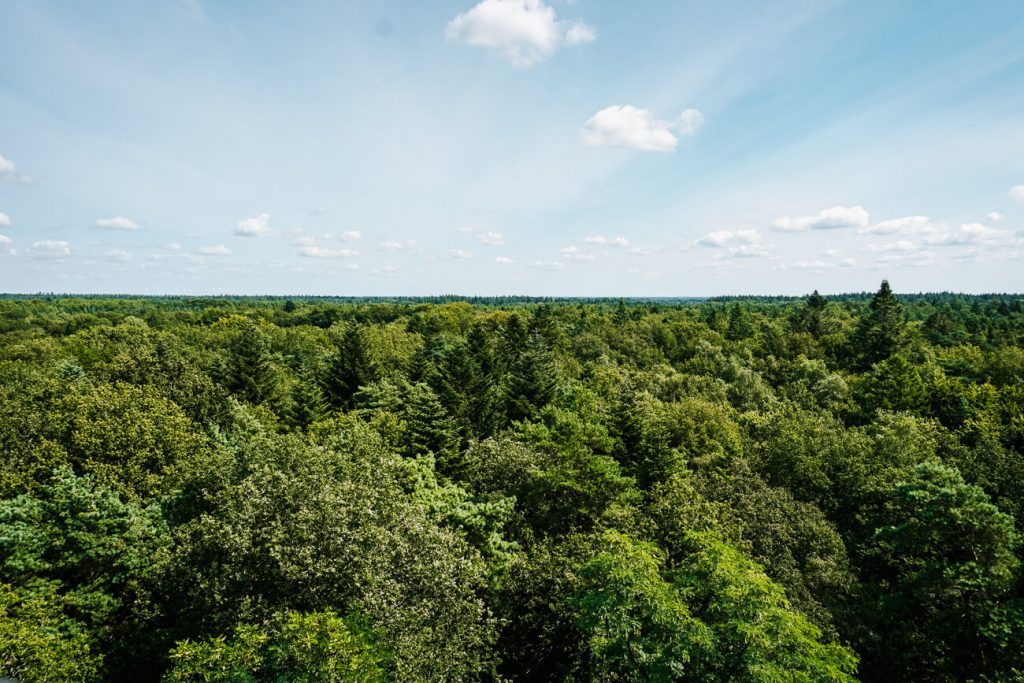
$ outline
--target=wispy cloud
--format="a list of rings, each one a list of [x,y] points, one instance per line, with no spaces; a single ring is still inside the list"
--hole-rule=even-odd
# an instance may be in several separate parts
[[[584,243],[594,245],[602,245],[613,246],[623,248],[628,248],[630,244],[629,240],[623,236],[611,237],[607,237],[603,235],[592,235],[584,238]]]
[[[0,227],[12,227],[12,221],[6,213],[0,212]]]
[[[233,252],[226,246],[222,244],[220,245],[216,245],[202,246],[197,249],[197,253],[204,255],[229,255]]]
[[[1008,196],[1015,201],[1020,204],[1024,204],[1024,184],[1016,185],[1010,188],[1008,192]]]
[[[479,233],[475,235],[476,240],[480,243],[487,246],[500,246],[505,244],[505,240],[503,234],[499,232],[486,232],[484,233]]]
[[[18,173],[14,162],[0,155],[0,183],[19,184],[26,185],[34,183],[34,179],[26,175]]]
[[[334,249],[316,245],[310,245],[299,248],[299,255],[312,258],[348,258],[358,256],[359,252],[357,250],[345,248],[338,249]]]
[[[98,219],[95,223],[95,227],[110,230],[131,231],[139,229],[138,223],[128,218],[121,216],[117,216],[119,217]]]
[[[43,259],[57,259],[66,257],[71,255],[72,251],[71,245],[67,241],[59,240],[45,240],[33,242],[29,251],[29,255],[34,258]]]
[[[453,249],[449,251],[449,257],[453,259],[462,261],[471,260],[475,257],[473,253],[465,250],[459,249]]]
[[[721,258],[727,256],[739,258],[750,258],[770,256],[772,251],[761,244],[761,235],[756,229],[740,229],[738,230],[720,230],[707,233],[694,243],[698,246],[721,250],[717,258]]]
[[[861,206],[848,207],[837,206],[822,211],[815,215],[791,217],[787,215],[774,220],[770,225],[773,230],[788,232],[811,230],[826,230],[856,228],[863,229],[869,224],[869,213]]]
[[[883,221],[873,225],[865,225],[857,231],[862,234],[877,234],[881,235],[896,234],[923,234],[935,231],[941,227],[926,216],[917,215]]]
[[[710,232],[697,240],[696,244],[700,246],[711,247],[729,247],[755,243],[759,241],[760,237],[757,230],[750,229],[748,230],[721,230]]]
[[[574,245],[570,245],[559,250],[560,255],[567,260],[575,261],[579,262],[592,261],[596,259],[595,253],[583,252],[580,248]]]
[[[378,246],[381,251],[390,252],[396,252],[405,250],[411,248],[416,244],[415,240],[407,240],[403,241],[395,240],[386,240],[378,243]]]

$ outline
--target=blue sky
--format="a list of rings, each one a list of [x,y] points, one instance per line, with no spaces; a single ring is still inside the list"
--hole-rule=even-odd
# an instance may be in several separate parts
[[[896,290],[1022,291],[1024,276],[1024,5],[1019,0],[974,2],[624,2],[513,0],[348,3],[185,0],[139,2],[4,0],[0,10],[0,291],[333,294],[499,294],[644,296],[863,291],[888,277]]]

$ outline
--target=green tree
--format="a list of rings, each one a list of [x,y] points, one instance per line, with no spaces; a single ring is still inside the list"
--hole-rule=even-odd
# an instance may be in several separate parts
[[[875,363],[885,360],[899,351],[905,343],[906,329],[906,315],[901,302],[893,293],[887,280],[883,280],[878,291],[870,301],[867,314],[862,316],[852,338],[855,357],[859,358],[861,367],[866,369]]]
[[[264,403],[274,403],[279,399],[280,381],[273,359],[268,338],[257,324],[249,322],[237,333],[231,342],[225,371],[224,382],[227,387],[242,399],[256,405]]]
[[[144,666],[154,644],[144,609],[151,601],[149,583],[153,576],[154,559],[171,541],[158,507],[143,509],[123,501],[115,491],[97,484],[90,476],[77,477],[68,469],[56,471],[52,482],[33,495],[26,494],[0,503],[0,581],[32,596],[41,586],[53,586],[57,593],[46,604],[63,606],[65,617],[82,623],[93,651],[106,656],[110,668],[106,676],[117,679]],[[30,600],[25,605],[45,606]]]
[[[291,613],[257,626],[246,624],[238,625],[230,638],[216,637],[200,641],[181,641],[170,652],[172,667],[163,678],[164,683],[255,683],[259,681],[287,681],[297,683],[370,683],[387,680],[380,662],[384,659],[374,648],[368,637],[350,622],[330,612]]]
[[[57,594],[57,583],[46,583],[31,591],[17,590],[6,584],[0,582],[0,675],[29,683],[85,683],[98,679],[102,661],[101,657],[90,650],[90,636],[80,623],[68,618],[66,611],[67,599]]]
[[[240,623],[260,623],[280,612],[293,610],[359,613],[380,640],[380,648],[389,652],[388,675],[399,680],[461,680],[478,676],[492,668],[494,628],[478,595],[487,583],[483,558],[456,530],[437,524],[428,508],[403,487],[408,471],[400,457],[386,450],[378,436],[354,416],[318,424],[311,437],[260,435],[244,439],[227,471],[189,484],[197,497],[208,502],[208,511],[176,527],[174,553],[160,569],[165,601],[192,618],[177,623],[176,639],[196,639],[210,633],[222,633]]]
[[[865,674],[900,681],[929,680],[965,680],[982,674],[996,681],[1010,675],[1010,666],[1020,666],[1021,623],[1005,619],[1019,565],[1016,552],[1021,542],[1010,517],[997,509],[979,487],[965,483],[957,470],[932,461],[917,466],[911,479],[895,484],[887,523],[878,528],[866,558],[870,587],[864,610],[868,630],[865,636]]]
[[[323,380],[323,391],[332,406],[339,409],[349,408],[353,397],[360,387],[368,384],[378,378],[378,373],[369,355],[367,344],[360,326],[351,322],[346,328],[339,343],[337,352],[329,356],[327,363],[327,370]]]
[[[661,575],[662,554],[653,545],[637,542],[618,532],[609,531],[602,538],[604,550],[580,568],[581,586],[569,602],[577,614],[577,622],[586,640],[593,681],[652,681],[699,680],[699,663],[707,658],[713,644],[709,629],[691,614],[684,595]]]
[[[920,413],[925,406],[927,397],[925,384],[917,368],[902,355],[894,355],[876,364],[871,373],[863,378],[856,397],[861,406],[862,413],[869,418],[877,409]]]
[[[725,681],[820,681],[853,682],[858,659],[850,648],[825,641],[816,627],[802,615],[791,609],[782,589],[765,575],[758,566],[714,534],[694,534],[690,541],[696,549],[671,574],[674,584],[691,604],[698,606],[692,613],[710,629],[712,642],[709,655],[701,659],[698,680]]]

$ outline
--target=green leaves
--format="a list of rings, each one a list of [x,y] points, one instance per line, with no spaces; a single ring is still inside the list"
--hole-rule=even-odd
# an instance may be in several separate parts
[[[171,652],[172,667],[164,676],[165,683],[209,682],[240,683],[263,681],[286,681],[296,683],[374,683],[387,680],[381,664],[384,657],[376,651],[369,638],[350,620],[345,620],[330,612],[299,613],[291,612],[258,626],[244,624],[237,626],[230,638],[216,637],[196,642],[186,640],[177,644]]]
[[[67,600],[58,594],[54,582],[38,586],[32,591],[16,589],[6,583],[0,583],[0,676],[32,683],[84,683],[98,679],[102,658],[90,649],[90,635],[81,624],[68,618],[65,613]]]
[[[881,633],[876,645],[880,658],[894,663],[900,680],[919,680],[948,672],[964,677],[981,673],[995,675],[1003,662],[1020,663],[1020,654],[1010,643],[1021,638],[1022,624],[994,624],[1003,612],[1001,607],[1011,596],[1020,562],[1015,553],[1021,542],[1010,517],[1000,512],[979,487],[966,484],[957,470],[932,461],[917,465],[911,479],[895,484],[888,516],[890,522],[876,530],[867,563],[872,581],[869,622]],[[1009,626],[1012,634],[996,639],[990,637]]]

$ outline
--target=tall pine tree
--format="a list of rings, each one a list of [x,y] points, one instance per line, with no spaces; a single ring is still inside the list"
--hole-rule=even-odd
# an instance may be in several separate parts
[[[853,356],[860,360],[861,367],[866,369],[878,362],[886,359],[898,352],[905,342],[906,318],[902,304],[893,293],[887,280],[883,280],[879,289],[870,302],[867,314],[862,317],[853,336],[854,350]]]

